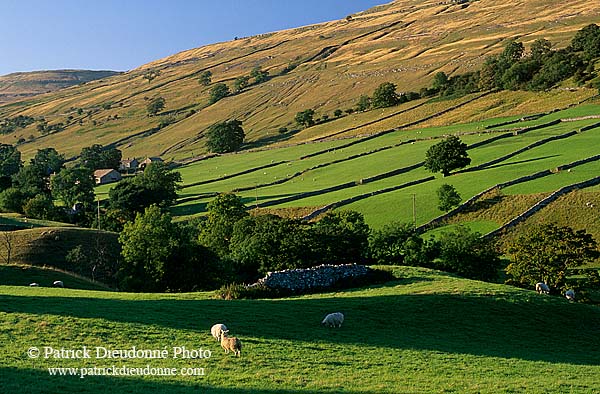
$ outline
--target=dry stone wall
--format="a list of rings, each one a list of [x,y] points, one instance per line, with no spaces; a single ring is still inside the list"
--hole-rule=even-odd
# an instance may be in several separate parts
[[[281,271],[270,272],[264,277],[258,280],[253,286],[261,285],[271,289],[280,289],[296,292],[300,292],[330,288],[341,282],[353,279],[358,279],[366,276],[373,270],[363,265],[352,264],[334,265],[326,265],[322,265],[304,269],[293,269]]]

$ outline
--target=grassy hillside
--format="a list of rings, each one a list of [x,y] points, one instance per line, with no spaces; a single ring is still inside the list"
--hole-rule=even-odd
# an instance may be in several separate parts
[[[22,115],[45,118],[51,124],[63,123],[64,130],[44,136],[37,131],[36,123],[0,138],[0,142],[13,142],[24,139],[20,147],[25,157],[31,157],[38,148],[53,146],[71,157],[92,141],[106,145],[115,144],[128,156],[158,155],[178,159],[196,156],[205,152],[204,130],[217,121],[236,118],[242,121],[250,144],[262,144],[286,139],[299,142],[339,132],[345,128],[356,128],[356,133],[370,133],[397,126],[409,118],[414,119],[443,108],[447,103],[431,103],[409,116],[400,116],[365,127],[366,120],[377,120],[381,113],[345,117],[312,130],[294,135],[294,114],[308,108],[314,109],[319,117],[326,114],[333,119],[333,110],[354,107],[360,94],[370,94],[381,82],[397,83],[399,91],[417,90],[430,84],[433,73],[443,71],[451,75],[477,69],[487,55],[499,52],[510,37],[518,37],[528,46],[538,38],[548,38],[558,47],[564,47],[578,29],[599,19],[600,7],[594,2],[579,0],[568,2],[540,0],[495,2],[491,0],[474,1],[461,5],[435,1],[398,0],[355,15],[351,18],[249,37],[189,50],[161,59],[120,75],[0,107],[0,119]],[[467,117],[455,112],[431,120],[436,125],[534,112],[555,107],[547,102],[557,100],[563,105],[578,102],[592,94],[585,90],[548,95],[512,94],[510,100],[499,97],[480,106],[471,105]],[[232,83],[239,76],[248,75],[256,65],[267,71],[271,78],[266,82],[254,85],[213,105],[207,106],[209,90],[218,82]],[[166,109],[156,116],[147,116],[146,106],[151,99],[161,96],[166,99]],[[205,87],[198,83],[198,75],[206,69],[213,73],[213,84]],[[143,76],[149,71],[159,71],[160,75],[150,81]],[[283,126],[291,131],[283,136],[277,132]]]
[[[49,71],[19,72],[0,76],[0,103],[4,103],[19,100],[40,94],[51,92],[68,87],[81,84],[95,80],[109,77],[120,74],[119,72],[111,71],[69,70],[53,70]]]
[[[323,393],[402,393],[463,392],[496,393],[520,392],[537,393],[592,393],[600,386],[600,354],[597,345],[600,323],[600,310],[596,306],[573,304],[561,298],[539,295],[531,291],[461,279],[425,269],[394,268],[398,281],[369,288],[276,300],[249,300],[227,301],[211,299],[211,293],[170,294],[144,294],[110,293],[75,290],[0,286],[2,351],[0,390],[4,392],[56,393],[105,393],[114,392],[147,393]],[[91,359],[87,360],[28,358],[27,351],[31,346],[73,349],[104,347],[114,349],[168,349],[170,357],[165,359]],[[204,376],[152,376],[148,377],[90,376],[49,376],[48,367],[108,367],[113,365],[119,367],[204,368]],[[209,332],[211,324],[224,322],[243,343],[242,358],[224,354]],[[172,359],[175,346],[212,351],[209,359]],[[347,318],[341,329],[320,328],[319,321],[330,311],[342,311]]]
[[[71,289],[94,290],[108,290],[109,288],[101,283],[92,281],[87,278],[64,271],[61,271],[54,268],[42,267],[36,267],[25,265],[0,265],[0,286],[27,286],[31,283],[37,283],[43,287],[52,287],[54,282],[58,280],[63,281],[65,287]]]
[[[342,139],[214,157],[178,168],[185,182],[177,205],[172,208],[172,213],[183,218],[205,212],[207,203],[218,193],[232,191],[241,195],[249,207],[266,207],[304,215],[312,209],[352,198],[361,198],[339,207],[361,211],[370,225],[377,228],[393,220],[409,222],[413,220],[413,194],[416,202],[416,222],[420,225],[439,215],[435,190],[445,183],[453,185],[465,200],[497,184],[545,170],[553,170],[560,166],[599,154],[595,148],[600,140],[600,106],[593,102],[552,112],[532,120],[513,118],[492,118],[480,121],[443,126],[400,129],[387,133],[361,138]],[[599,175],[600,163],[596,160],[503,189],[505,203],[496,208],[491,204],[480,204],[481,212],[460,215],[456,220],[483,222],[486,232],[503,224],[542,198],[539,193],[548,193],[570,184],[587,180]],[[464,142],[473,146],[468,150],[473,162],[466,170],[445,178],[438,174],[433,178],[421,165],[428,148],[448,134],[459,135]],[[584,220],[577,222],[599,236],[599,226]],[[103,186],[97,190],[104,193],[112,186]]]

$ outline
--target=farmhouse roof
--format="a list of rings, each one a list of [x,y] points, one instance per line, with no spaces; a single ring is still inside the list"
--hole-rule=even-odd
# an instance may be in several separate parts
[[[112,169],[100,169],[95,171],[94,172],[94,177],[99,178],[100,178],[116,170]]]

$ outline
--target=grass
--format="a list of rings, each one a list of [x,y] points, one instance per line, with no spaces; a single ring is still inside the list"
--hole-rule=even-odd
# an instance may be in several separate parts
[[[109,250],[118,250],[119,246],[117,240],[118,234],[109,232],[80,228],[73,226],[69,227],[43,227],[13,231],[2,233],[7,236],[12,249],[10,262],[15,263],[39,266],[51,266],[70,271],[78,271],[65,260],[67,253],[78,245],[83,245],[88,250],[96,251],[98,245],[105,247]],[[0,239],[0,252],[4,259],[7,241],[3,235]],[[88,276],[92,277],[91,271]]]
[[[27,228],[50,227],[58,227],[69,226],[64,223],[45,220],[34,219],[28,218],[24,215],[13,213],[2,213],[0,216],[0,226],[4,226],[20,228]]]
[[[27,286],[31,283],[37,283],[41,286],[46,287],[52,287],[54,281],[59,280],[63,282],[67,288],[71,289],[94,290],[107,290],[108,287],[98,282],[94,282],[84,277],[67,272],[47,267],[37,267],[26,265],[14,265],[0,265],[0,286],[14,285],[21,286]]]
[[[399,280],[384,285],[338,292],[276,300],[247,300],[227,301],[211,299],[211,293],[169,294],[134,294],[0,286],[2,351],[0,390],[6,392],[108,393],[115,391],[137,393],[159,392],[196,393],[305,393],[338,392],[343,393],[456,392],[502,393],[517,392],[540,393],[590,393],[600,386],[600,353],[596,344],[600,328],[600,309],[594,306],[571,304],[561,298],[539,296],[532,291],[461,279],[427,269],[393,268]],[[115,349],[169,349],[170,355],[173,345],[212,350],[210,359],[136,359],[114,360],[29,359],[25,353],[30,346],[75,349],[100,346]],[[48,367],[112,366],[204,367],[206,376],[142,377],[109,377],[48,376]],[[244,344],[241,358],[225,355],[209,334],[209,327],[216,322],[224,322]],[[347,320],[341,329],[325,329],[318,324],[323,315],[334,310],[344,311]],[[564,327],[571,327],[575,320],[577,324],[577,335],[565,336]]]
[[[410,0],[401,0],[384,5],[367,14],[356,14],[349,23],[345,19],[209,45],[178,53],[116,76],[42,95],[30,100],[0,106],[0,118],[22,115],[45,118],[50,124],[65,123],[64,131],[42,137],[34,125],[0,137],[1,143],[12,143],[22,137],[28,141],[19,146],[25,160],[31,158],[38,149],[55,146],[67,157],[74,157],[92,141],[105,145],[117,142],[125,157],[159,155],[168,160],[198,156],[206,152],[204,132],[213,123],[236,118],[242,121],[248,142],[255,145],[308,141],[313,138],[334,134],[346,128],[357,128],[351,134],[371,133],[397,127],[449,107],[453,100],[438,101],[369,126],[364,124],[418,103],[412,103],[393,109],[350,115],[295,134],[294,114],[309,108],[315,109],[318,117],[354,107],[360,94],[370,95],[380,83],[389,82],[396,84],[399,92],[416,90],[431,85],[432,75],[439,71],[454,75],[478,69],[487,55],[501,52],[508,37],[520,37],[527,47],[537,38],[549,38],[556,49],[565,47],[577,30],[598,19],[598,8],[584,0],[574,0],[549,10],[544,2],[524,2],[510,0],[497,7],[487,7],[484,2],[470,4],[466,7],[429,2],[417,4]],[[419,125],[429,127],[509,117],[550,110],[583,101],[597,93],[595,89],[579,88],[572,90],[562,88],[551,92],[512,92],[491,95]],[[271,78],[267,82],[254,85],[213,105],[207,106],[208,92],[216,82],[232,83],[235,78],[248,74],[257,65],[268,71]],[[166,98],[166,109],[157,116],[148,116],[145,108],[148,101],[158,96]],[[205,87],[198,84],[198,73],[208,69],[213,73],[213,84]],[[162,118],[172,114],[178,122],[155,131]],[[148,69],[160,70],[160,76],[150,82],[142,77]],[[326,47],[338,48],[328,56],[314,57]],[[516,24],[515,15],[532,15]],[[291,62],[297,66],[289,72],[283,72]],[[277,130],[284,126],[291,131],[282,135]],[[113,103],[110,109],[103,108],[108,101]],[[76,114],[79,107],[85,111],[82,115]]]
[[[541,170],[550,169],[593,154],[590,147],[597,143],[600,129],[596,128],[558,141],[553,141],[521,153],[481,170],[457,174],[448,178],[439,177],[434,181],[366,199],[344,207],[362,212],[371,226],[379,227],[391,220],[412,221],[412,194],[416,194],[417,208],[417,223],[423,223],[440,214],[436,207],[435,191],[443,183],[449,183],[455,186],[463,198],[467,199],[490,186]],[[423,160],[425,150],[437,140],[426,140],[404,145],[309,171],[284,183],[239,193],[250,206],[256,201],[263,202],[360,179],[394,169],[414,164]],[[392,133],[309,159],[297,160],[299,153],[293,148],[285,148],[291,162],[225,180],[187,188],[182,191],[181,197],[200,197],[196,200],[183,202],[173,209],[175,215],[190,215],[202,213],[211,197],[200,198],[202,194],[227,191],[240,187],[258,185],[280,179],[313,166],[345,158],[357,153],[367,152],[402,141],[417,134],[419,130]],[[515,151],[547,137],[562,134],[595,122],[594,118],[575,122],[563,123],[504,139],[470,150],[474,166]],[[305,206],[319,206],[363,193],[367,193],[425,177],[429,175],[422,167],[406,173],[371,183],[277,205],[283,208],[295,208]],[[573,169],[571,173],[559,174],[515,186],[520,188],[519,193],[539,193],[540,184],[551,190],[593,175],[598,164],[590,163]],[[188,184],[203,178],[210,165],[210,159],[186,167],[184,181]],[[494,134],[475,134],[462,137],[465,142],[472,143],[488,138]],[[423,130],[423,137],[439,136],[448,132],[448,128],[440,128],[436,133],[435,129]],[[228,157],[232,164],[241,166],[243,161],[252,157],[241,154]],[[595,113],[597,107],[589,105],[585,111],[577,114]],[[476,126],[472,124],[463,126],[467,130]],[[543,118],[538,124],[544,123]]]

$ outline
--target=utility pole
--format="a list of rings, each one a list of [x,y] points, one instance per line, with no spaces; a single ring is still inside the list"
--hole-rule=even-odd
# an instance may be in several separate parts
[[[416,220],[416,195],[414,192],[412,195],[413,219],[413,225],[416,230],[417,225]]]
[[[99,231],[100,229],[100,199],[98,195],[97,206],[97,227]]]
[[[255,183],[255,208],[258,208],[258,194],[257,189],[258,185],[259,184]]]

